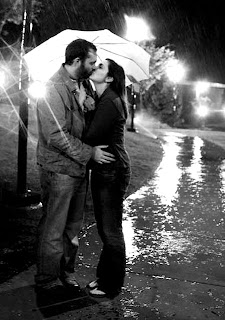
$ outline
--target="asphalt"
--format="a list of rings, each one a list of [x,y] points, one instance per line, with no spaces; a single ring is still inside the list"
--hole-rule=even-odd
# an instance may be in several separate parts
[[[199,219],[201,234],[194,231],[185,238],[180,237],[185,224],[179,223],[179,229],[175,230],[170,240],[171,247],[175,245],[178,252],[180,241],[185,251],[182,258],[179,254],[171,257],[171,262],[158,261],[157,268],[152,267],[151,261],[156,257],[151,249],[157,247],[158,252],[163,251],[162,238],[151,238],[153,221],[156,225],[164,224],[164,219],[159,208],[149,221],[145,218],[150,216],[141,199],[144,193],[143,188],[141,192],[129,196],[127,201],[131,203],[126,209],[125,224],[127,242],[132,245],[127,247],[129,261],[127,267],[125,285],[120,295],[113,299],[94,299],[87,293],[86,284],[95,278],[95,271],[101,247],[94,220],[92,215],[86,217],[85,224],[80,237],[80,247],[76,266],[77,278],[80,285],[80,290],[73,291],[57,300],[42,296],[36,294],[34,285],[35,263],[35,234],[37,225],[41,215],[41,205],[35,206],[30,205],[26,207],[14,206],[9,203],[5,206],[1,206],[0,247],[1,258],[0,269],[0,320],[35,320],[48,319],[52,320],[77,319],[120,319],[147,319],[204,320],[225,319],[224,241],[222,223],[219,225],[216,219],[207,220],[205,224]],[[216,233],[221,237],[213,238],[206,238],[203,234],[211,231]],[[190,226],[196,227],[195,220],[186,222]],[[191,235],[193,241],[184,245]],[[223,213],[219,212],[220,220],[223,221]],[[136,221],[135,228],[131,228],[134,221]],[[189,253],[193,259],[188,261]],[[212,211],[207,217],[214,216]],[[214,210],[220,210],[216,204]],[[213,159],[206,159],[207,164]],[[135,238],[136,242],[128,241]],[[194,246],[191,252],[190,244]],[[188,147],[191,141],[187,140]],[[163,212],[166,206],[162,205]],[[214,158],[211,164],[215,164]],[[139,219],[135,219],[138,213]],[[190,154],[184,151],[185,155]],[[166,255],[171,251],[167,250]],[[205,247],[205,251],[200,250]],[[140,251],[135,253],[135,249]]]
[[[194,319],[225,319],[223,300],[225,293],[225,285],[223,281],[211,284],[195,280],[195,274],[191,275],[194,280],[180,280],[172,276],[171,270],[164,275],[156,275],[147,267],[140,260],[127,269],[125,285],[121,294],[112,300],[106,299],[94,299],[89,296],[85,284],[94,279],[96,266],[101,245],[98,237],[95,223],[91,222],[83,229],[80,242],[79,258],[77,264],[77,278],[82,290],[72,292],[70,296],[60,300],[50,302],[37,296],[34,287],[34,280],[35,268],[33,252],[34,244],[33,236],[29,238],[29,234],[34,234],[31,228],[35,229],[41,213],[41,207],[30,206],[25,208],[10,208],[10,224],[4,223],[4,235],[8,234],[8,239],[5,244],[5,256],[13,252],[13,258],[6,260],[2,259],[3,274],[1,274],[0,295],[1,310],[0,308],[0,320],[11,320],[22,319],[26,320],[53,319],[125,319],[177,319],[181,320]],[[20,230],[26,232],[28,239],[21,247],[21,239],[15,235],[15,225],[12,219],[20,220],[20,224],[26,225],[26,229]],[[15,239],[17,240],[17,248],[11,246]],[[22,263],[26,256],[26,265]],[[6,268],[11,265],[11,272]],[[13,269],[12,260],[15,260]]]

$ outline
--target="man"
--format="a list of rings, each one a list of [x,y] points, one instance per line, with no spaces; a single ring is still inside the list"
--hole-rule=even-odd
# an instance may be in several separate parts
[[[82,225],[85,200],[87,188],[86,173],[86,164],[91,158],[100,163],[114,161],[112,155],[102,150],[105,146],[92,147],[81,142],[81,140],[85,124],[84,115],[85,99],[89,107],[91,99],[86,97],[82,84],[82,80],[87,79],[95,69],[96,57],[96,47],[91,43],[82,39],[78,39],[72,42],[67,46],[65,54],[65,62],[47,83],[45,98],[40,99],[37,104],[37,113],[39,136],[37,151],[37,161],[39,169],[42,194],[43,214],[38,229],[37,272],[35,279],[37,289],[48,291],[53,289],[67,287],[79,287],[74,275],[74,267],[76,254],[78,247],[78,234]]]

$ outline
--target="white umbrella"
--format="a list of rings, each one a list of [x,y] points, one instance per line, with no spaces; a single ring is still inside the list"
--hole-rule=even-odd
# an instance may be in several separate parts
[[[48,80],[58,69],[65,60],[65,50],[67,45],[72,41],[76,39],[81,38],[94,43],[97,48],[98,61],[101,61],[107,58],[110,58],[114,60],[124,68],[127,78],[133,82],[137,82],[149,78],[149,67],[150,55],[143,49],[139,46],[118,36],[106,29],[98,31],[88,31],[70,30],[69,29],[63,31],[49,39],[23,56],[28,66],[30,74],[33,80],[44,81]],[[131,84],[128,80],[126,84]]]

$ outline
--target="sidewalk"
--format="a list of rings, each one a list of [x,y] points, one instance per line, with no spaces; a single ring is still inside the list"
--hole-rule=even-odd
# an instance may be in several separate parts
[[[60,302],[56,304],[46,306],[37,301],[34,289],[34,283],[35,265],[30,266],[27,270],[21,272],[7,281],[3,282],[0,286],[0,299],[1,303],[0,316],[0,320],[14,320],[18,319],[29,320],[49,319],[54,320],[58,319],[62,320],[67,319],[130,319],[177,319],[181,320],[194,319],[200,320],[207,319],[213,320],[218,318],[225,319],[224,309],[225,289],[225,282],[204,283],[195,274],[195,269],[190,266],[188,279],[179,279],[173,276],[177,274],[173,269],[168,268],[166,272],[165,266],[158,270],[158,274],[154,274],[154,272],[146,262],[143,256],[143,261],[139,261],[128,267],[125,286],[122,294],[113,300],[101,299],[94,299],[89,297],[85,288],[86,284],[94,278],[95,274],[95,268],[97,263],[100,250],[100,245],[95,224],[91,224],[83,230],[80,246],[80,251],[77,268],[77,278],[81,286],[82,290],[73,296],[74,298]],[[27,216],[34,215],[38,216],[40,208],[37,208],[28,213]],[[179,270],[182,276],[185,270]],[[199,275],[201,270],[197,270]]]
[[[0,239],[3,244],[0,249],[7,259],[1,259],[0,286],[0,320],[43,320],[85,319],[98,320],[104,319],[117,320],[123,319],[178,320],[225,320],[225,295],[224,258],[225,249],[224,208],[223,193],[225,182],[219,175],[225,171],[219,171],[221,160],[217,163],[216,149],[206,144],[204,148],[204,157],[196,162],[191,162],[193,150],[189,147],[195,145],[191,139],[186,139],[186,146],[181,139],[176,143],[180,148],[168,148],[167,152],[169,157],[179,150],[177,157],[181,160],[183,151],[183,161],[179,168],[180,178],[177,189],[166,190],[175,192],[177,203],[167,207],[165,203],[157,203],[158,194],[153,194],[157,186],[163,188],[165,184],[161,184],[157,176],[151,179],[152,185],[146,192],[154,198],[148,206],[142,201],[144,192],[131,195],[128,199],[133,199],[133,207],[126,208],[124,219],[126,232],[125,236],[128,254],[127,274],[124,288],[121,294],[113,300],[91,298],[85,288],[86,284],[95,277],[95,271],[101,247],[95,224],[91,218],[82,232],[80,247],[77,263],[77,279],[81,287],[79,292],[74,293],[74,297],[54,304],[46,305],[44,301],[37,299],[34,289],[35,260],[34,255],[35,230],[41,214],[41,208],[35,207],[30,207],[25,210],[11,208],[10,214],[0,207],[1,214],[0,225]],[[197,189],[189,190],[183,185],[188,179],[193,183],[188,174],[201,172],[202,169],[205,176],[205,184],[200,185],[200,180],[196,179]],[[176,179],[177,168],[173,164],[164,162],[164,169],[172,172]],[[161,228],[165,231],[159,238],[159,226],[163,227],[167,222],[167,229]],[[218,182],[212,182],[213,176],[218,174]],[[214,168],[212,172],[206,171],[206,166]],[[172,147],[176,142],[171,136]],[[199,193],[200,189],[204,197],[200,198]],[[177,254],[170,255],[174,248]],[[166,171],[162,171],[162,176],[166,177]],[[177,218],[171,223],[171,216]],[[28,259],[24,265],[24,256]],[[218,195],[214,194],[218,187]],[[183,252],[178,250],[183,247]],[[155,231],[155,237],[151,236]],[[160,260],[161,256],[166,259]],[[201,212],[205,214],[203,218]]]

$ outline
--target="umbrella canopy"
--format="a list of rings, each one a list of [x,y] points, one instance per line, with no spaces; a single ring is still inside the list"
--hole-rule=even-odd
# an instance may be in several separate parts
[[[127,84],[130,84],[129,81],[136,82],[149,78],[149,69],[150,55],[143,49],[139,46],[118,36],[106,29],[98,31],[86,31],[72,30],[68,29],[61,32],[55,36],[49,39],[23,56],[28,66],[30,74],[33,80],[46,81],[58,70],[60,66],[65,60],[65,50],[67,45],[74,40],[80,38],[94,43],[97,48],[98,61],[101,61],[107,58],[113,59],[124,68],[127,78],[129,79]]]

